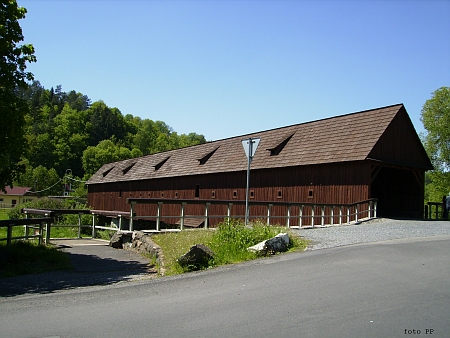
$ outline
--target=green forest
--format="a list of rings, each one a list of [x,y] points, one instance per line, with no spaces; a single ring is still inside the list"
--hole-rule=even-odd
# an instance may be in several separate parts
[[[46,89],[37,81],[33,81],[28,87],[20,92],[20,96],[29,105],[29,111],[25,117],[26,152],[20,164],[26,170],[16,178],[15,185],[31,187],[41,195],[60,195],[65,183],[70,183],[78,194],[83,194],[83,183],[100,168],[103,164],[173,149],[194,145],[206,142],[205,137],[196,133],[178,134],[164,122],[145,119],[128,114],[124,116],[118,108],[108,107],[103,101],[91,102],[88,96],[75,91],[64,92],[61,87]],[[60,181],[64,176],[66,181]]]
[[[18,175],[14,182],[15,186],[31,187],[41,196],[60,195],[70,186],[71,195],[83,197],[87,194],[84,184],[103,164],[169,150],[205,143],[205,136],[196,133],[178,134],[164,122],[145,119],[129,114],[123,115],[118,108],[108,107],[102,100],[92,103],[88,96],[75,91],[63,92],[61,85],[46,90],[38,81],[32,81],[27,87],[19,91],[19,97],[28,105],[24,130],[26,142],[25,151],[20,163],[23,172]],[[421,138],[435,168],[433,172],[427,173],[425,201],[438,201],[448,193],[449,177],[447,172],[448,156],[448,143],[444,142],[444,146],[437,143],[448,139],[448,122],[435,124],[436,121],[448,119],[448,104],[450,92],[449,87],[442,87],[433,93],[432,98],[426,102],[422,111],[422,121],[428,132]]]

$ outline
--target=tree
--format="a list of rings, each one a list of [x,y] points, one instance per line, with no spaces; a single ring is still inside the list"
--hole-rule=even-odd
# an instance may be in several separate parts
[[[39,166],[34,168],[29,164],[27,160],[22,161],[22,162],[26,168],[24,172],[19,175],[16,182],[18,186],[28,187],[32,187],[34,191],[38,192],[39,196],[60,195],[63,189],[63,184],[57,173],[53,167],[49,170],[43,166]],[[61,182],[60,184],[57,183]]]
[[[116,144],[111,140],[103,140],[96,146],[91,146],[87,147],[83,154],[82,161],[84,170],[87,175],[92,175],[105,164],[118,161],[136,157],[143,155],[137,148],[130,150],[127,148]]]
[[[102,101],[96,101],[87,110],[87,116],[90,124],[89,133],[89,145],[94,146],[103,140],[109,139],[113,136],[118,140],[123,140],[127,133],[125,121],[119,109],[115,108],[110,108]]]
[[[424,146],[434,166],[434,170],[428,174],[429,183],[427,186],[427,195],[430,200],[439,201],[450,191],[450,87],[441,87],[433,93],[431,98],[424,103],[421,114],[421,120],[426,130],[423,140]]]
[[[18,6],[16,0],[0,0],[0,113],[0,142],[1,146],[0,155],[0,189],[4,189],[5,185],[12,185],[15,177],[23,168],[18,164],[26,146],[23,128],[25,124],[25,116],[28,111],[28,106],[26,101],[19,97],[19,90],[27,88],[27,82],[32,80],[33,76],[30,72],[26,72],[26,66],[28,62],[35,62],[34,49],[32,45],[28,44],[18,45],[24,38],[18,20],[25,18],[26,9]]]
[[[71,169],[75,176],[83,176],[82,164],[81,159],[83,152],[87,146],[88,135],[85,131],[86,127],[85,118],[86,113],[85,111],[79,112],[71,108],[67,103],[60,114],[56,116],[54,120],[55,124],[53,141],[54,147],[54,152],[55,161],[54,165],[61,177],[67,169]]]

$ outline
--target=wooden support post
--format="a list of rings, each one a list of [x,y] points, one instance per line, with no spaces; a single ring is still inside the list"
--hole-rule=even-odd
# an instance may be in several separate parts
[[[45,223],[45,244],[48,244],[50,240],[51,224],[49,223]],[[40,236],[39,238],[43,238],[43,223],[41,223],[39,228],[39,232]],[[47,213],[43,215],[46,217],[50,217],[50,214]],[[40,242],[39,244],[41,244]]]
[[[157,207],[156,224],[156,231],[159,232],[160,230],[160,221],[161,211],[161,207],[163,203],[164,202],[159,202],[157,203]]]
[[[300,208],[299,213],[299,228],[303,227],[302,226],[303,216],[303,211],[304,205],[302,205],[298,208]]]
[[[374,201],[374,210],[373,208],[374,212],[374,218],[377,218],[377,201]]]
[[[181,209],[180,226],[180,230],[184,230],[185,213],[185,205],[187,204],[186,202],[182,202],[181,205]]]
[[[92,218],[92,238],[96,238],[96,217],[93,213]]]
[[[228,206],[227,213],[228,221],[232,220],[231,219],[231,210],[233,203],[229,203]]]
[[[324,226],[325,224],[325,206],[322,206],[321,215],[321,226]]]
[[[347,224],[351,223],[350,222],[350,208],[351,207],[347,206]]]
[[[119,221],[119,231],[123,230],[122,229],[122,216],[120,215],[118,215]]]
[[[288,205],[287,208],[287,228],[290,228],[290,213],[291,205]]]
[[[45,244],[49,244],[50,240],[51,228],[51,223],[45,223],[45,240]],[[43,232],[42,233],[43,228],[43,224],[41,222],[40,231],[40,237],[38,238],[42,238]]]
[[[334,225],[334,206],[331,206],[331,216],[330,225]]]
[[[205,215],[204,228],[207,229],[208,229],[208,209],[211,203],[206,203],[205,206]]]
[[[130,216],[129,227],[129,231],[133,231],[134,221],[135,208],[136,202],[134,201],[132,201],[130,205]]]
[[[271,214],[271,209],[273,205],[274,204],[268,204],[267,215],[267,226],[271,225],[270,224]]]
[[[29,232],[29,227],[28,225],[24,225],[24,235],[27,239],[28,238]],[[25,218],[28,219],[28,214],[26,210],[25,213]]]
[[[315,205],[313,205],[311,211],[311,223],[312,227],[316,226],[314,225],[315,211]]]

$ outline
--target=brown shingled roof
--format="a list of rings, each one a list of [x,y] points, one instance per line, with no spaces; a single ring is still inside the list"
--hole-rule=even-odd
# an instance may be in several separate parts
[[[247,167],[247,159],[241,141],[250,137],[259,137],[261,140],[251,164],[252,169],[270,168],[365,160],[381,136],[403,105],[399,104],[391,106],[314,121],[211,142],[195,146],[149,155],[142,157],[106,164],[95,174],[90,179],[87,184],[149,179],[223,172],[244,171]],[[282,148],[278,155],[271,155],[271,149],[275,148],[290,137],[288,141],[282,144]],[[211,153],[212,154],[203,165],[198,161]]]

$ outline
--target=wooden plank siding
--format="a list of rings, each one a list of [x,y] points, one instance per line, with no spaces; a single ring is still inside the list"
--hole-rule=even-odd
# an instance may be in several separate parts
[[[430,161],[427,155],[408,115],[404,107],[402,107],[394,118],[369,154],[368,158],[377,160],[385,164],[393,164],[405,167],[426,169],[427,170],[432,168]]]
[[[249,200],[275,202],[294,202],[336,204],[351,203],[368,199],[370,184],[370,164],[362,163],[338,163],[322,165],[292,167],[275,169],[255,170],[251,172],[250,189],[253,193]],[[215,199],[220,200],[245,201],[246,185],[246,171],[242,172],[224,173],[157,179],[141,181],[121,182],[102,184],[94,184],[89,186],[90,192],[88,200],[89,205],[102,210],[112,210],[129,211],[130,206],[127,202],[127,198],[194,199],[197,185],[200,199],[205,200]],[[156,215],[156,206],[143,204],[136,207],[137,215]],[[184,213],[194,215],[201,215],[205,212],[203,206],[188,205]],[[163,205],[164,213],[179,215],[181,211],[179,205]],[[226,206],[211,206],[211,214],[226,215]],[[263,207],[251,207],[251,216],[258,215],[267,215],[267,210]],[[274,207],[272,211],[274,217],[286,215],[286,207]],[[233,206],[231,215],[244,215],[245,211],[243,206]],[[279,223],[284,224],[284,220],[280,218]],[[175,222],[172,218],[166,222]]]

